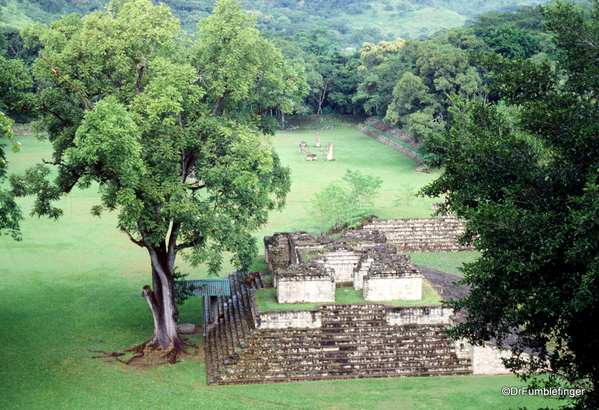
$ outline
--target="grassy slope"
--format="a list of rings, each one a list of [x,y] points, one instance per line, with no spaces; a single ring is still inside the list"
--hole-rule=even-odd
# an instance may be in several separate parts
[[[521,386],[513,376],[384,379],[248,386],[211,387],[205,385],[204,361],[197,358],[186,358],[178,365],[139,369],[91,358],[94,354],[86,350],[112,351],[128,347],[147,338],[152,333],[152,319],[145,302],[140,295],[142,286],[149,283],[149,263],[147,255],[115,230],[116,217],[109,214],[100,219],[90,217],[89,207],[98,202],[96,192],[89,190],[73,192],[64,202],[65,216],[57,222],[27,217],[23,224],[24,241],[17,243],[3,236],[0,240],[0,409],[104,409],[109,408],[140,409],[188,408],[263,409],[280,408],[303,409],[471,409],[516,407],[526,405],[532,408],[552,403],[529,397],[502,397],[501,386]],[[336,162],[302,163],[297,146],[302,139],[312,143],[315,132],[290,132],[279,135],[276,140],[284,162],[293,166],[295,180],[288,207],[283,213],[275,214],[271,223],[263,232],[302,228],[312,220],[302,205],[316,189],[341,176],[346,166],[359,167],[365,172],[376,172],[386,180],[376,212],[385,217],[428,216],[431,201],[425,201],[404,209],[393,209],[390,204],[397,184],[410,180],[419,187],[435,175],[411,173],[412,163],[395,152],[352,130],[320,131],[323,142],[334,141]],[[31,137],[19,137],[24,149],[18,154],[8,154],[12,169],[18,173],[26,166],[49,156],[49,144],[39,144]],[[181,321],[200,323],[199,299],[191,298],[181,309]],[[26,199],[20,202],[28,212],[32,200]],[[194,270],[193,277],[201,277],[206,274],[201,270]]]
[[[36,23],[32,19],[25,14],[21,8],[22,7],[17,0],[7,0],[6,6],[0,6],[0,14],[4,22],[0,22],[0,26],[3,25],[9,25],[21,29],[27,25]]]
[[[374,12],[367,11],[362,14],[350,15],[346,13],[342,13],[345,19],[352,22],[352,28],[378,28],[385,39],[392,40],[396,38],[411,38],[416,39],[425,38],[444,28],[462,27],[468,18],[455,12],[440,8],[425,8],[408,12],[399,13],[396,11],[385,11],[383,3],[372,3]]]

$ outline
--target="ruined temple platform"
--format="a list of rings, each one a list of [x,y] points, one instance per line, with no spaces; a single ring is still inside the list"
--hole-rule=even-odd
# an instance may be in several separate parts
[[[262,312],[257,309],[253,296],[253,289],[263,288],[262,277],[248,285],[239,273],[228,275],[232,295],[220,297],[217,325],[212,327],[206,336],[206,364],[208,384],[224,385],[388,377],[402,377],[460,375],[472,374],[470,358],[457,354],[455,344],[442,332],[451,322],[451,310],[438,306],[404,308],[375,303],[354,304],[350,305],[334,304],[323,305],[309,311],[290,311]]]

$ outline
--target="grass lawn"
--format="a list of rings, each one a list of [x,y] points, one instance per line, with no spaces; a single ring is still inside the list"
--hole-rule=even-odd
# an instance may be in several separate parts
[[[438,295],[429,284],[423,281],[422,292],[422,299],[418,300],[392,301],[385,301],[377,302],[364,300],[362,291],[358,291],[351,287],[347,287],[337,288],[335,292],[335,303],[344,304],[373,303],[380,303],[393,306],[431,306],[440,304],[440,299]],[[256,303],[260,309],[264,311],[277,310],[313,310],[317,306],[325,304],[326,303],[308,303],[278,304],[276,297],[276,288],[266,288],[268,289],[259,290],[255,292]]]
[[[558,402],[527,396],[503,397],[500,387],[524,385],[511,376],[385,379],[223,387],[206,386],[204,362],[200,356],[184,357],[177,365],[146,368],[128,367],[116,362],[90,358],[99,354],[90,351],[110,352],[133,346],[149,337],[153,329],[151,313],[141,294],[142,287],[151,282],[149,256],[117,231],[116,214],[107,214],[100,219],[90,216],[89,207],[99,203],[97,193],[92,189],[85,191],[75,190],[63,201],[64,217],[58,221],[26,217],[22,225],[24,241],[16,242],[5,236],[0,238],[0,409],[168,409],[172,408],[239,409],[496,409],[558,405]],[[380,175],[385,181],[374,213],[382,217],[427,217],[433,200],[422,199],[405,208],[394,209],[392,203],[398,185],[408,181],[420,187],[438,175],[413,173],[410,160],[352,129],[320,131],[323,143],[334,142],[336,162],[304,162],[297,146],[303,139],[313,146],[315,132],[284,132],[277,135],[276,142],[283,161],[293,169],[294,181],[287,208],[281,213],[273,214],[271,221],[258,235],[309,227],[314,219],[305,206],[314,192],[343,174],[346,167]],[[34,137],[18,136],[24,147],[19,154],[7,154],[12,171],[21,172],[25,167],[50,156],[48,143],[36,143]],[[192,297],[180,309],[180,322],[201,323],[200,300]],[[180,261],[181,270],[191,272],[190,279],[206,277],[205,268],[192,269]],[[30,210],[32,198],[19,200],[26,215]],[[203,343],[202,336],[194,336],[192,341]]]
[[[459,269],[463,263],[467,263],[474,262],[479,257],[480,253],[475,251],[466,251],[464,252],[444,252],[414,253],[410,254],[411,260],[414,264],[428,267],[459,276],[463,276],[463,273]]]

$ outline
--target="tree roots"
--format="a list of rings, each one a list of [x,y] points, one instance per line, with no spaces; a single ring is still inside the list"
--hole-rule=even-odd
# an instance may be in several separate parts
[[[89,352],[94,353],[98,353],[101,355],[89,357],[93,359],[113,359],[120,363],[130,366],[141,367],[150,367],[160,365],[177,363],[179,356],[195,356],[199,346],[184,339],[180,339],[180,343],[175,343],[166,351],[159,347],[154,340],[151,338],[146,341],[124,350],[123,352],[108,352],[85,349]],[[134,353],[131,357],[127,359],[120,358],[130,353]],[[188,352],[185,348],[192,348],[193,352]]]

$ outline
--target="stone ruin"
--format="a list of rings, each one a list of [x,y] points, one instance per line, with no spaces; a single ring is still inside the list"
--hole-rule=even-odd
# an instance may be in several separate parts
[[[456,244],[456,230],[463,229],[455,220],[402,220],[373,222],[382,230],[368,229],[347,232],[338,238],[314,238],[305,232],[277,233],[265,239],[265,257],[279,299],[292,303],[319,300],[326,303],[309,310],[284,310],[260,311],[253,293],[268,286],[263,272],[246,281],[239,271],[229,275],[231,296],[217,296],[217,313],[213,315],[205,340],[207,383],[211,385],[243,384],[390,377],[434,376],[509,373],[500,360],[509,356],[509,351],[489,345],[473,346],[464,341],[451,341],[443,331],[457,320],[451,308],[443,306],[424,306],[402,307],[369,302],[358,304],[337,304],[333,302],[336,284],[346,282],[379,300],[388,294],[395,298],[403,292],[410,298],[417,296],[418,281],[426,280],[442,295],[463,295],[468,292],[451,284],[460,278],[449,274],[412,265],[409,256],[396,253],[401,249],[413,249],[417,246],[406,245],[404,228],[409,226],[423,250],[434,249],[466,250]],[[432,233],[432,242],[426,243],[421,240],[422,231]],[[441,234],[445,227],[452,233]],[[453,238],[453,245],[445,237]]]
[[[321,133],[317,132],[316,137],[316,144],[315,146],[319,148],[320,148],[320,134]]]
[[[308,147],[307,143],[304,141],[303,141],[299,144],[300,152],[300,153],[305,154],[310,154],[311,152],[309,148]]]
[[[335,280],[332,274],[332,269],[316,263],[308,263],[306,264],[293,264],[278,272],[277,277],[277,299],[286,301],[283,303],[329,302],[335,302]]]
[[[369,231],[355,230],[346,232],[341,237],[333,239],[321,237],[316,239],[303,231],[291,233],[277,233],[272,236],[264,238],[265,248],[265,261],[273,278],[273,283],[277,290],[277,299],[279,303],[313,302],[334,301],[334,290],[336,286],[351,285],[357,290],[362,290],[365,301],[407,300],[421,300],[422,277],[417,268],[412,264],[408,255],[398,255],[395,246],[386,244],[386,237],[378,231]]]

